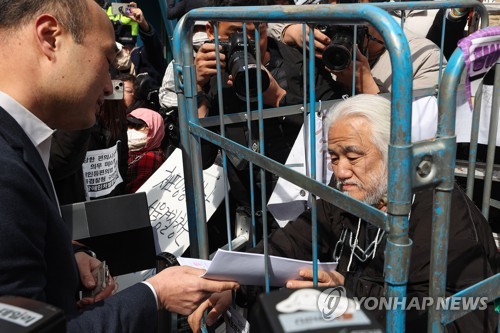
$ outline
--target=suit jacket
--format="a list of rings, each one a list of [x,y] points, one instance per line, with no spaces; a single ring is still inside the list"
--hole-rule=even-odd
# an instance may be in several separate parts
[[[79,312],[76,307],[76,296],[80,281],[71,243],[72,226],[64,222],[60,215],[48,173],[37,150],[20,126],[4,109],[0,108],[0,295],[16,295],[33,298],[53,305],[64,310],[68,318],[68,332],[154,332],[156,324],[156,302],[152,291],[145,284],[138,284],[94,305],[86,311]]]

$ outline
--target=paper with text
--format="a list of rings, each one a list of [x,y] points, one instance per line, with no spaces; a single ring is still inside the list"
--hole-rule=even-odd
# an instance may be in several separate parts
[[[97,198],[111,193],[117,185],[123,182],[118,166],[118,141],[115,146],[105,149],[88,151],[82,166],[85,184],[89,198]]]
[[[224,281],[236,281],[242,285],[252,285],[263,286],[265,282],[264,254],[238,252],[219,249],[208,266],[207,270],[203,277],[208,279]],[[282,287],[290,280],[301,280],[298,272],[302,269],[312,268],[312,262],[274,256],[269,256],[270,260],[269,265],[270,286]],[[326,271],[335,271],[337,266],[336,262],[318,263],[318,269]],[[186,263],[186,265],[193,266],[197,259],[183,260],[187,258],[177,258],[180,264]],[[206,265],[206,259],[201,263],[196,263],[194,267],[201,268],[200,265]]]

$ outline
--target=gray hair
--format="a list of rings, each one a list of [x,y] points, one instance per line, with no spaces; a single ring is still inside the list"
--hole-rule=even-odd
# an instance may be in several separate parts
[[[90,21],[87,0],[0,0],[0,29],[6,29],[13,30],[28,23],[30,20],[43,13],[48,13],[54,15],[64,28],[70,32],[76,43],[81,43],[85,34],[87,26]]]
[[[328,131],[333,124],[340,119],[345,118],[359,117],[364,118],[371,124],[372,136],[371,140],[377,147],[381,153],[387,166],[388,154],[388,147],[390,140],[390,127],[391,105],[389,101],[381,96],[369,94],[359,94],[340,102],[329,110],[324,121],[324,128]]]

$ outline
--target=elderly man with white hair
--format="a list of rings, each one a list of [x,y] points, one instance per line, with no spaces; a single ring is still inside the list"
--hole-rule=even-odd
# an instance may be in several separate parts
[[[387,207],[388,149],[390,130],[390,102],[380,96],[360,94],[339,103],[326,115],[325,126],[328,130],[328,149],[334,174],[329,185],[357,199],[384,211]],[[318,271],[318,285],[322,287],[343,285],[357,297],[384,297],[384,252],[387,233],[326,201],[318,200],[318,256],[320,261],[339,261],[336,271]],[[456,185],[452,194],[446,292],[451,295],[498,272],[498,255],[489,226],[477,208]],[[429,297],[430,252],[433,206],[433,193],[431,189],[414,194],[409,219],[409,235],[413,242],[407,288],[407,299]],[[296,220],[277,230],[268,237],[269,254],[310,261],[312,257],[311,232],[311,213],[307,211]],[[493,332],[497,324],[492,305],[488,305],[485,309],[472,312],[448,325],[448,332]],[[231,291],[220,294],[216,294],[202,304],[190,317],[190,322],[196,331],[202,310],[213,307],[206,319],[209,324],[231,304]],[[407,310],[406,332],[426,332],[427,311]],[[285,287],[292,288],[312,287],[313,270],[302,270],[299,275],[304,279],[288,281]],[[385,311],[377,311],[375,315],[383,325],[385,319]],[[263,253],[262,242],[249,252]]]

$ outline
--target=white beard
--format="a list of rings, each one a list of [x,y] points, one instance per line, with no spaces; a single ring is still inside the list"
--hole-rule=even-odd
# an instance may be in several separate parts
[[[343,183],[353,184],[357,186],[361,190],[365,190],[365,196],[362,201],[370,205],[376,205],[380,203],[387,194],[387,184],[388,180],[387,173],[387,169],[383,166],[379,172],[375,172],[369,175],[370,182],[374,185],[372,189],[367,189],[363,186],[357,182],[346,181],[342,181],[336,180],[335,185],[337,189],[341,190]],[[342,192],[349,195],[348,191]]]

